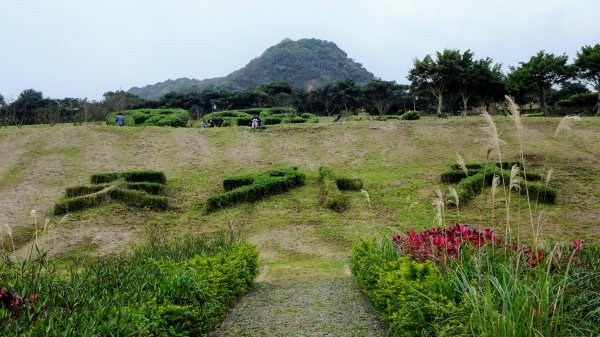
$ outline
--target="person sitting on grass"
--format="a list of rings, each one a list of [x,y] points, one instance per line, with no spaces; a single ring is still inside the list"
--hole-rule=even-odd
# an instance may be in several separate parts
[[[259,116],[255,114],[251,121],[251,128],[253,129],[257,129],[259,128],[261,124],[261,120]]]
[[[115,123],[116,121],[116,125],[120,126],[124,126],[125,122],[124,117],[120,111],[116,116]]]

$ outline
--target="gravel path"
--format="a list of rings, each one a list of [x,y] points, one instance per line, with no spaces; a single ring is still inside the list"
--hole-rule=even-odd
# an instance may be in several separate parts
[[[345,276],[328,278],[320,278],[265,280],[257,282],[255,288],[241,300],[239,304],[232,310],[220,329],[212,334],[212,337],[241,336],[385,336],[385,330],[382,325],[377,319],[370,305],[361,293],[353,278]]]

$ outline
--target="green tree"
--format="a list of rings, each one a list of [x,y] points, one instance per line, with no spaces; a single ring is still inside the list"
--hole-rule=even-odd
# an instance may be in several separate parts
[[[578,77],[590,83],[598,93],[598,98],[596,106],[597,111],[596,115],[600,113],[600,43],[593,46],[583,46],[580,52],[577,53],[574,65]]]
[[[461,61],[461,71],[456,81],[457,90],[463,104],[463,114],[469,109],[469,101],[472,99],[478,99],[479,103],[483,106],[487,105],[490,101],[494,101],[502,97],[504,92],[503,77],[500,64],[493,64],[493,60],[490,58],[481,59],[477,60],[473,59],[473,53],[468,50],[462,54]]]
[[[1,93],[0,96],[0,108],[4,108],[6,105],[6,101],[3,95]]]
[[[423,60],[415,59],[413,68],[409,72],[408,78],[411,83],[411,87],[413,91],[418,91],[427,90],[437,98],[437,111],[438,115],[442,115],[443,98],[449,88],[456,83],[458,75],[462,70],[461,62],[462,58],[460,51],[456,50],[444,49],[442,53],[436,51],[435,60],[430,55],[426,55]]]
[[[547,96],[553,85],[562,83],[571,77],[572,71],[571,67],[567,65],[568,56],[564,54],[559,56],[541,50],[538,54],[534,56],[527,62],[520,62],[520,67],[517,69],[523,78],[522,80],[531,82],[534,86],[540,103],[540,110],[546,115],[548,111],[547,104],[548,98]]]
[[[140,98],[132,93],[126,92],[122,90],[116,91],[110,91],[103,94],[104,98],[104,103],[108,108],[111,112],[124,110],[136,107],[142,102]]]
[[[398,91],[397,84],[393,81],[373,80],[366,85],[363,89],[363,93],[365,100],[365,105],[372,107],[381,116],[387,114],[395,103],[396,95]]]

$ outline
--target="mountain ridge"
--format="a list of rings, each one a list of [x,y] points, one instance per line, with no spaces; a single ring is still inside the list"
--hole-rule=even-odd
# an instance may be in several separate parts
[[[168,80],[141,87],[132,87],[127,91],[145,99],[157,99],[169,92],[176,92],[181,93],[201,91],[207,89],[221,89],[238,90],[256,87],[264,83],[275,82],[285,82],[295,87],[309,90],[339,80],[351,79],[360,84],[368,83],[376,77],[362,66],[363,65],[349,58],[346,52],[341,49],[333,42],[316,39],[300,39],[296,41],[287,38],[279,43],[266,49],[260,56],[252,59],[243,67],[223,77],[208,78],[200,80],[184,77],[173,80]]]

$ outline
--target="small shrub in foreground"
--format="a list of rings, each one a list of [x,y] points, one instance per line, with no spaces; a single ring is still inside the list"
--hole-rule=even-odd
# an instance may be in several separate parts
[[[256,248],[246,243],[232,243],[221,240],[208,241],[195,238],[175,244],[157,244],[142,247],[131,255],[117,258],[104,258],[89,264],[82,264],[80,260],[75,260],[68,270],[58,270],[55,264],[44,259],[9,265],[0,265],[0,288],[18,289],[24,304],[16,317],[13,309],[0,304],[0,336],[80,336],[103,335],[140,336],[205,336],[220,325],[230,307],[249,289],[258,273],[258,254]]]

